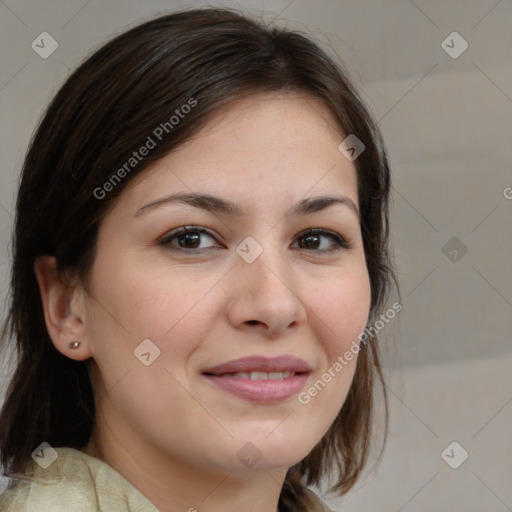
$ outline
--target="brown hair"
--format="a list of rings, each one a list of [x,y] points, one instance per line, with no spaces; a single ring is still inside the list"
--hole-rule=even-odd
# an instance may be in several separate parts
[[[388,161],[380,133],[345,72],[319,46],[301,34],[260,23],[232,10],[207,8],[179,12],[150,20],[116,37],[87,58],[67,80],[55,96],[34,135],[23,166],[16,208],[9,313],[1,336],[7,352],[9,338],[16,342],[17,364],[0,416],[0,461],[7,472],[24,472],[33,450],[44,440],[54,446],[81,448],[87,444],[95,418],[94,398],[85,362],[77,362],[63,356],[54,347],[47,332],[36,278],[33,269],[35,258],[42,254],[55,255],[60,272],[77,276],[84,284],[94,259],[98,225],[131,179],[146,168],[149,162],[161,158],[198,131],[222,105],[255,92],[301,91],[320,99],[332,110],[344,134],[355,134],[366,147],[356,161],[361,229],[372,292],[370,322],[381,313],[393,277],[388,249],[388,199],[390,184]],[[318,484],[335,469],[339,475],[332,490],[342,494],[353,486],[367,461],[370,447],[374,380],[383,381],[376,336],[371,336],[359,354],[354,378],[345,402],[332,426],[310,454],[288,471],[279,504],[280,512],[308,510],[303,485]],[[178,123],[162,132],[162,140],[113,186],[104,186],[159,125],[170,120],[183,105],[191,104],[191,99],[197,103]],[[386,414],[387,425],[386,391],[382,385]]]

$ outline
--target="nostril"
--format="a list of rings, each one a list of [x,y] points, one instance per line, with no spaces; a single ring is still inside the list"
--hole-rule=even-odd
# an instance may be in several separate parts
[[[252,325],[257,325],[259,322],[255,320],[251,320],[246,322],[249,324]]]

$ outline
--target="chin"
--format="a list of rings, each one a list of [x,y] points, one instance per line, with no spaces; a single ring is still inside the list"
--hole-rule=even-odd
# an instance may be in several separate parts
[[[271,470],[288,468],[300,462],[310,452],[314,445],[305,444],[304,437],[296,436],[298,437],[282,435],[271,439],[274,434],[270,434],[269,437],[252,438],[247,438],[247,442],[239,443],[240,447],[237,446],[235,464],[238,469],[244,466],[250,470]]]

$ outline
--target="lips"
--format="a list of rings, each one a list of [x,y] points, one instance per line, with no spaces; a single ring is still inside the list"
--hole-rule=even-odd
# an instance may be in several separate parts
[[[224,376],[229,375],[235,377],[239,377],[243,379],[249,379],[254,381],[259,380],[283,380],[295,376],[296,372],[287,371],[281,372],[270,372],[253,371],[249,372],[240,372],[223,374],[219,376]]]
[[[219,376],[229,374],[241,374],[242,378],[247,376],[243,374],[249,374],[247,377],[253,380],[280,380],[282,377],[275,374],[288,372],[296,374],[309,373],[312,371],[311,366],[304,360],[291,356],[282,356],[274,358],[269,358],[262,356],[251,356],[249,357],[241,358],[224,363],[207,369],[202,372],[204,374]],[[267,373],[267,379],[264,378],[263,373]]]
[[[296,395],[304,386],[308,379],[312,369],[304,360],[291,356],[285,356],[273,358],[268,358],[260,356],[252,356],[227,362],[217,366],[209,368],[202,373],[211,385],[247,401],[263,404],[269,404],[283,401]]]

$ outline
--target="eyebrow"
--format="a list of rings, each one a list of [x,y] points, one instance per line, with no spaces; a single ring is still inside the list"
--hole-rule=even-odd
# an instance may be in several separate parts
[[[134,216],[137,217],[166,204],[177,202],[187,204],[200,209],[213,213],[223,214],[233,216],[244,216],[244,209],[240,206],[232,201],[213,196],[208,194],[190,193],[175,193],[150,202],[141,207]],[[286,218],[294,216],[306,215],[323,210],[336,204],[340,204],[348,207],[359,218],[359,209],[352,199],[345,196],[316,196],[301,200],[284,214]]]

